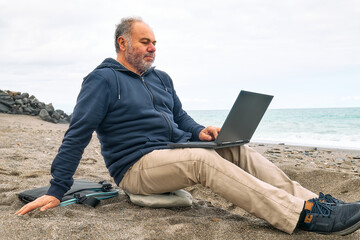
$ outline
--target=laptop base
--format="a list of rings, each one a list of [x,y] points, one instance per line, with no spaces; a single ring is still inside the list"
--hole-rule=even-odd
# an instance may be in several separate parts
[[[215,149],[226,148],[230,147],[239,146],[249,143],[249,141],[236,142],[220,144],[216,144],[214,141],[210,142],[205,142],[194,142],[176,143],[171,143],[167,145],[171,148],[196,148]]]

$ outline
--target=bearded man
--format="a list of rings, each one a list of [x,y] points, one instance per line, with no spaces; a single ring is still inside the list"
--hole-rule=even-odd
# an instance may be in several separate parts
[[[310,231],[343,235],[356,231],[360,226],[360,203],[345,203],[328,195],[319,196],[288,178],[284,172],[258,153],[246,145],[215,150],[197,148],[187,149],[169,149],[168,144],[195,140],[208,141],[216,139],[220,128],[211,126],[205,127],[195,122],[183,109],[170,77],[164,72],[151,67],[155,59],[156,41],[154,34],[150,27],[139,18],[125,18],[117,27],[115,35],[116,60],[111,58],[106,59],[84,79],[73,113],[70,125],[59,151],[52,164],[51,171],[53,178],[47,194],[28,204],[18,211],[17,215],[23,215],[37,207],[42,211],[58,206],[65,192],[69,190],[73,182],[73,176],[83,153],[95,130],[101,144],[101,150],[107,167],[116,184],[129,193],[147,195],[170,192],[196,184],[201,184],[252,214],[267,221],[275,227],[290,234],[297,226]]]

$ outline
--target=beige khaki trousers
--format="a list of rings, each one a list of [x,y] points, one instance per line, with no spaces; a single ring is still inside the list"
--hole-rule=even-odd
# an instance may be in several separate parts
[[[169,192],[188,187],[197,184],[208,187],[214,192],[250,213],[268,222],[276,228],[291,234],[295,228],[304,205],[304,201],[318,196],[316,194],[304,188],[298,183],[289,179],[285,173],[272,163],[250,147],[244,146],[212,150],[197,148],[156,150],[145,155],[128,170],[120,184],[121,188],[131,193],[147,195]]]

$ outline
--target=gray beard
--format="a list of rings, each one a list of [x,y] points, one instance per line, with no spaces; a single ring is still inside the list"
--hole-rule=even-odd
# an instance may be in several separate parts
[[[153,61],[151,62],[146,62],[143,58],[147,55],[149,55],[153,57],[155,61],[155,54],[153,53],[148,53],[144,55],[140,54],[141,53],[136,53],[130,44],[128,44],[128,49],[125,53],[125,59],[135,68],[137,72],[141,73],[141,74],[148,70],[152,65]]]

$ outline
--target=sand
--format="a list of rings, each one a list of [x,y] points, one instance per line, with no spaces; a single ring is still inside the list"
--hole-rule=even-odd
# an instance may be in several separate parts
[[[274,228],[264,221],[249,214],[202,186],[195,186],[185,189],[193,195],[193,203],[191,207],[167,209],[152,209],[133,205],[121,189],[118,197],[102,201],[98,207],[92,208],[82,205],[75,204],[65,207],[59,207],[43,212],[36,210],[24,216],[13,215],[24,204],[16,197],[19,192],[36,187],[48,185],[51,178],[49,173],[52,161],[56,154],[68,125],[48,123],[32,116],[0,114],[0,239],[360,239],[360,230],[344,237],[328,236],[296,230],[291,236]],[[293,146],[252,143],[250,145],[266,156],[287,173],[290,177],[309,189],[315,192],[323,191],[345,201],[353,201],[360,200],[360,151]],[[78,169],[74,177],[96,181],[105,180],[113,182],[106,169],[100,152],[99,143],[95,135],[86,149]]]

